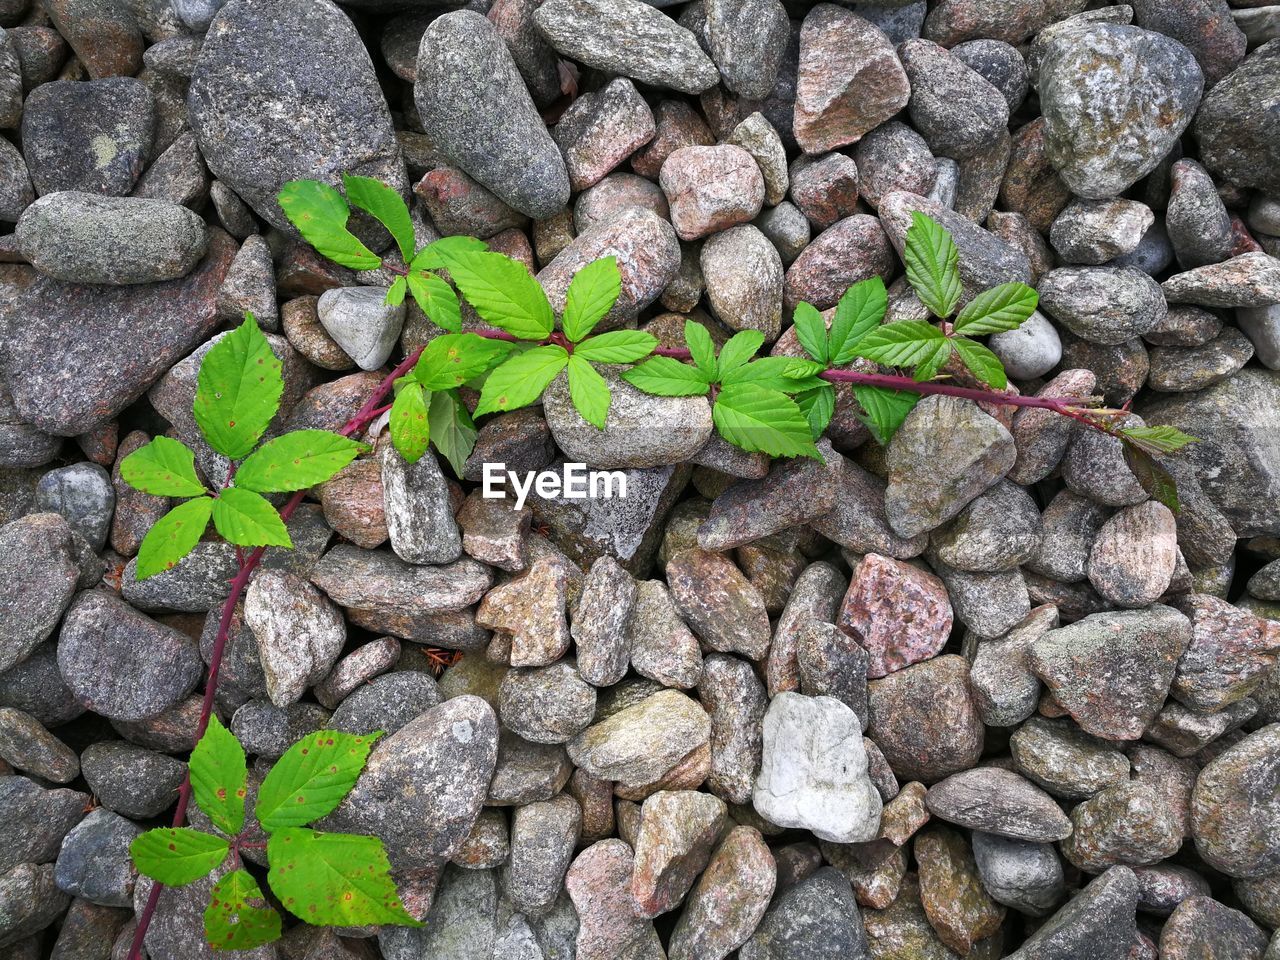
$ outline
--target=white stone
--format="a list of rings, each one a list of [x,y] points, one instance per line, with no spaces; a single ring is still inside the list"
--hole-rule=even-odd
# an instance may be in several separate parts
[[[394,306],[385,303],[387,288],[376,286],[336,288],[326,291],[320,296],[317,306],[318,319],[324,328],[362,370],[376,370],[386,362],[399,337],[405,318],[405,304]]]
[[[1059,334],[1051,322],[1037,310],[1016,329],[991,335],[988,341],[988,346],[1004,364],[1007,374],[1015,380],[1032,379],[1044,375],[1060,362],[1062,354],[1062,346]]]
[[[327,676],[346,643],[346,628],[342,613],[325,595],[300,576],[277,570],[263,570],[254,578],[247,590],[244,603],[244,619],[256,638],[269,696],[275,706],[284,707],[298,702],[305,690]]]
[[[882,801],[870,779],[860,720],[846,704],[830,696],[811,697],[786,691],[774,697],[764,718],[762,767],[752,793],[756,812],[778,826],[808,829],[820,838],[837,843],[867,842],[877,837],[882,809]]]
[[[424,564],[446,564],[458,559],[462,553],[461,535],[455,519],[448,486],[433,452],[429,450],[413,465],[409,465],[388,441],[381,448],[382,478],[384,508],[391,547],[397,556],[409,563]]]

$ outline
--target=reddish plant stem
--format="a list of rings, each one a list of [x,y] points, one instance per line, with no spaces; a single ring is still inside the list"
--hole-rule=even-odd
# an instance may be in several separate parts
[[[245,557],[237,547],[238,568],[221,611],[218,629],[212,651],[200,715],[195,736],[197,743],[206,730],[213,711],[221,665],[235,609],[267,548],[259,545]],[[396,380],[408,373],[416,363],[422,351],[420,347],[398,365],[379,385],[362,406],[337,432],[348,437],[359,433],[388,408],[381,403],[391,391]],[[154,880],[146,903],[139,918],[127,960],[140,960],[142,946],[164,885]],[[184,825],[192,791],[189,772],[180,786],[172,826],[176,828]],[[303,500],[307,490],[295,492],[280,511],[281,520],[287,521]],[[230,486],[236,469],[233,462],[225,486]],[[238,848],[253,848],[254,844],[238,844]]]

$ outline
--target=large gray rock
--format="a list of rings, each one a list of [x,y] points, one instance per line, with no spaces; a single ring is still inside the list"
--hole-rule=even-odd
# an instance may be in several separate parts
[[[847,879],[836,868],[824,867],[802,881],[786,889],[776,898],[753,935],[738,953],[742,960],[815,960],[838,957],[844,960],[868,960],[871,956],[861,915]]]
[[[256,638],[268,694],[276,706],[283,707],[299,701],[307,688],[324,679],[336,661],[346,641],[346,627],[341,612],[326,596],[304,579],[294,574],[265,569],[254,578],[245,594],[244,619]]]
[[[25,660],[52,633],[75,592],[79,576],[69,527],[59,514],[44,513],[26,516],[0,527],[0,575],[7,587],[0,598],[0,672],[6,671]]]
[[[1280,194],[1280,122],[1276,118],[1275,106],[1280,100],[1280,44],[1273,39],[1256,50],[1235,70],[1220,81],[1205,97],[1192,130],[1199,143],[1201,159],[1210,171],[1240,186],[1257,188],[1271,195]]]
[[[1132,869],[1117,865],[1095,879],[1055,914],[1028,939],[1021,948],[1009,956],[1009,960],[1125,960],[1137,938],[1135,919],[1138,897],[1138,883]]]

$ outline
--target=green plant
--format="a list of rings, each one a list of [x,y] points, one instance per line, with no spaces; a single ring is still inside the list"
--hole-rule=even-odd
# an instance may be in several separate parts
[[[232,857],[232,868],[217,880],[204,913],[205,938],[214,950],[246,950],[280,938],[281,915],[267,902],[254,876],[242,866],[241,853],[247,849],[265,850],[268,861],[267,883],[286,910],[309,924],[347,926],[370,924],[421,926],[400,904],[383,843],[374,836],[319,832],[305,826],[331,813],[352,789],[380,732],[361,737],[337,731],[312,732],[289,748],[264,779],[258,791],[253,817],[269,839],[255,842],[246,827],[247,766],[245,752],[235,737],[214,717],[190,756],[190,780],[196,803],[214,825],[215,834],[178,826],[148,830],[134,839],[129,850],[139,872],[169,886],[185,885],[205,877]]]

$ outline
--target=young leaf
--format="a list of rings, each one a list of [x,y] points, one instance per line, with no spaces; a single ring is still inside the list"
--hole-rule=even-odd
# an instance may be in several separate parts
[[[354,459],[365,446],[361,443],[333,432],[316,429],[305,429],[288,433],[265,443],[246,458],[235,475],[235,485],[259,492],[288,492],[307,488],[325,482]]]
[[[696,366],[702,372],[705,383],[715,382],[717,375],[717,364],[714,346],[708,330],[702,324],[687,319],[684,326],[686,345]]]
[[[945,338],[936,342],[931,353],[924,356],[917,362],[913,376],[915,382],[925,382],[934,378],[944,363],[950,358],[952,351],[952,341]]]
[[[392,306],[398,306],[403,303],[407,290],[407,278],[404,276],[398,276],[389,288],[385,298],[385,303]]]
[[[1198,442],[1198,438],[1186,434],[1172,426],[1146,426],[1120,429],[1119,433],[1134,445],[1152,454],[1172,453],[1191,443]]]
[[[290,181],[279,191],[277,198],[282,210],[304,239],[323,256],[341,265],[356,270],[374,269],[381,264],[381,258],[372,252],[346,228],[350,212],[347,202],[336,189],[320,181],[303,179]]]
[[[798,340],[807,353],[813,360],[825,364],[829,358],[829,350],[826,324],[818,310],[806,302],[801,302],[796,305],[794,313],[794,324]]]
[[[408,914],[401,904],[382,842],[374,836],[326,833],[294,828],[286,828],[273,833],[268,842],[269,884],[287,910],[311,924],[358,926],[372,924],[423,925]]]
[[[609,387],[601,375],[585,360],[575,354],[569,357],[567,368],[568,383],[572,402],[583,419],[600,429],[604,429],[611,398]]]
[[[381,736],[381,732],[360,736],[333,730],[322,730],[307,735],[288,749],[267,775],[259,789],[255,815],[263,827],[269,831],[304,825],[322,817],[333,811],[354,785],[365,765],[370,749]]]
[[[222,862],[229,849],[228,840],[190,828],[160,828],[147,831],[136,837],[130,845],[130,853],[139,872],[170,887],[184,885],[205,876]]]
[[[565,306],[562,317],[562,325],[565,336],[571,341],[576,343],[585,337],[609,311],[618,297],[621,289],[621,278],[615,257],[609,256],[594,261],[579,269],[571,281],[567,291]]]
[[[1020,282],[1009,282],[983,291],[961,309],[954,323],[954,332],[974,336],[995,333],[1015,329],[1030,317],[1038,305],[1038,293],[1032,288]]]
[[[762,388],[749,382],[723,387],[713,407],[713,420],[718,431],[725,440],[749,452],[761,451],[773,456],[787,457],[802,456],[822,459],[813,444],[810,424],[798,406],[786,394]]]
[[[809,424],[812,437],[815,441],[821,436],[829,424],[835,409],[836,397],[833,385],[829,383],[824,383],[795,396],[794,400]]]
[[[247,950],[279,939],[281,935],[281,919],[279,914],[268,905],[255,879],[246,870],[238,869],[224,875],[214,886],[209,903],[204,912],[205,938],[213,950]]]
[[[456,294],[451,286],[435,273],[409,273],[407,279],[408,287],[419,307],[431,322],[447,331],[456,332],[461,329],[461,311]]]
[[[428,415],[431,434],[438,451],[448,460],[457,476],[463,477],[465,465],[475,446],[477,431],[469,413],[455,391],[440,391],[432,394]]]
[[[206,496],[180,503],[151,526],[139,547],[135,569],[135,577],[140,581],[172,568],[193,549],[202,537],[212,513],[214,501]]]
[[[394,398],[389,420],[390,432],[393,445],[407,463],[416,463],[426,453],[430,438],[427,398],[424,389],[420,384],[406,380]]]
[[[475,415],[479,416],[488,412],[513,410],[535,402],[546,387],[567,364],[569,357],[564,348],[554,345],[543,345],[513,356],[495,369],[486,380]]]
[[[618,330],[597,335],[584,340],[575,347],[574,355],[593,362],[614,363],[634,363],[651,354],[658,344],[657,338],[650,334],[641,331],[627,330]]]
[[[554,316],[541,286],[522,263],[494,252],[465,252],[448,257],[447,264],[452,279],[467,300],[485,322],[526,340],[543,340],[553,331]]]
[[[482,252],[488,249],[485,242],[476,238],[458,235],[441,238],[428,244],[417,253],[409,264],[410,270],[414,272],[446,268],[449,258],[463,253]]]
[[[744,330],[733,335],[720,350],[717,369],[719,377],[723,380],[728,372],[746,364],[764,343],[764,334],[756,330]]]
[[[920,394],[872,386],[854,386],[854,394],[865,414],[857,416],[871,431],[877,442],[886,446],[920,398]]]
[[[408,207],[396,190],[376,179],[360,176],[344,174],[343,181],[349,203],[371,214],[388,230],[396,242],[405,263],[409,263],[414,255],[415,235]]]
[[[655,356],[621,374],[623,379],[646,393],[664,396],[691,396],[704,395],[709,392],[709,383],[703,370],[665,356]]]
[[[258,546],[262,545],[291,547],[292,543],[286,528],[275,508],[260,495],[244,488],[232,487],[221,490],[212,507],[213,522],[219,534],[230,543],[242,546]]]
[[[211,715],[207,729],[192,751],[189,766],[191,785],[197,805],[224,834],[233,837],[239,834],[244,824],[244,804],[247,788],[247,772],[245,752],[238,741],[223,725],[216,715]]]
[[[741,383],[754,383],[762,387],[786,393],[807,390],[816,385],[805,379],[823,368],[819,365],[792,357],[771,356],[761,358],[746,364],[722,370],[721,381],[724,386]],[[720,354],[723,362],[724,351]]]
[[[1176,514],[1180,511],[1180,504],[1175,481],[1171,474],[1154,459],[1151,454],[1131,443],[1124,443],[1124,453],[1126,462],[1144,490],[1153,498],[1167,507]]]
[[[956,352],[969,370],[980,380],[997,390],[1004,390],[1008,385],[1006,372],[999,358],[991,351],[979,342],[963,337],[955,337],[950,341]]]
[[[851,286],[840,299],[829,333],[830,349],[829,362],[835,366],[844,366],[856,357],[858,344],[867,333],[879,326],[887,309],[887,293],[882,279],[878,275]]]
[[[888,366],[909,367],[934,357],[946,340],[943,332],[928,322],[907,320],[880,326],[863,337],[857,347],[857,354]]]
[[[147,444],[127,456],[120,464],[121,478],[135,489],[160,496],[188,497],[199,496],[207,491],[195,472],[193,453],[185,444],[159,434]]]
[[[252,450],[277,412],[283,389],[282,366],[255,321],[247,317],[244,322],[217,342],[205,355],[200,366],[193,412],[196,421],[209,444],[216,451],[233,460],[240,460]]]
[[[413,378],[428,390],[435,391],[451,389],[463,385],[486,371],[498,360],[509,355],[516,346],[509,342],[487,338],[471,333],[453,333],[437,337],[427,344],[412,374]]]
[[[947,318],[955,308],[963,291],[958,268],[958,253],[950,234],[937,222],[918,211],[912,211],[912,225],[907,231],[903,256],[908,280],[923,304],[939,318]]]

